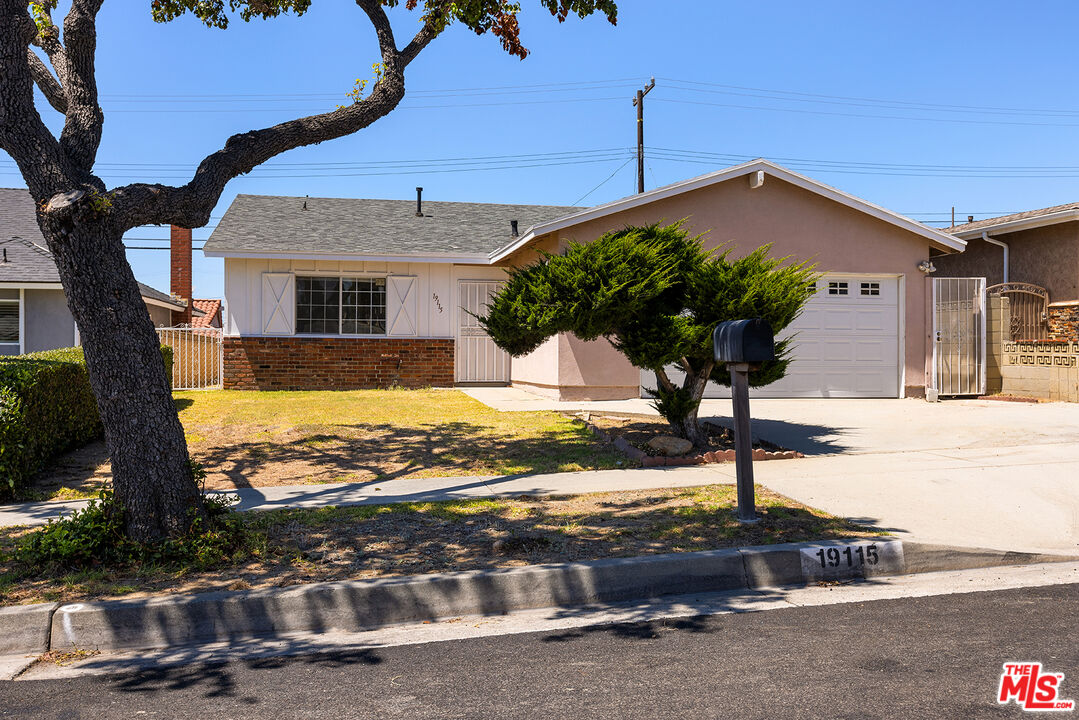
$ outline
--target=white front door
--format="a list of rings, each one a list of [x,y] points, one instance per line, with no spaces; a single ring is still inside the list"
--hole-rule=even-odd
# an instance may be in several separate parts
[[[458,312],[458,327],[455,358],[457,382],[470,383],[508,383],[510,378],[510,356],[497,347],[484,331],[474,315],[482,315],[486,313],[489,300],[500,289],[500,281],[481,281],[461,280],[458,286],[459,303]]]
[[[807,303],[802,315],[780,334],[780,338],[794,336],[792,360],[783,379],[765,387],[751,389],[751,397],[797,398],[804,397],[878,398],[899,396],[900,326],[899,279],[894,277],[829,274],[818,280],[816,293]],[[719,398],[730,397],[729,388],[709,383],[704,397]],[[655,387],[654,373],[642,373],[642,386]],[[671,369],[672,380],[682,381],[683,374]]]

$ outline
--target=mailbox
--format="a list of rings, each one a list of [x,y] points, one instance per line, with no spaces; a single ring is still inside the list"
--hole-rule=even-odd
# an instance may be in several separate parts
[[[768,322],[759,318],[720,322],[713,331],[714,358],[717,363],[744,363],[755,364],[775,359],[774,339],[773,330]]]

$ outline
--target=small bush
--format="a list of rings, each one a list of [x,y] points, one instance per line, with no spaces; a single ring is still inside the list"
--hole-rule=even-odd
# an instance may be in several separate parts
[[[81,348],[64,348],[38,353],[0,358],[0,498],[10,498],[39,470],[53,457],[72,448],[79,447],[102,435],[102,427]],[[172,349],[163,345],[161,351],[168,375],[171,379]]]
[[[230,558],[244,547],[246,533],[242,520],[231,509],[231,503],[226,496],[205,497],[206,518],[195,520],[189,533],[184,536],[153,544],[135,543],[125,536],[123,510],[109,489],[105,489],[82,510],[76,511],[69,517],[49,521],[47,525],[24,536],[17,541],[11,558],[28,568],[68,571],[97,567],[123,567],[142,564],[165,565],[181,565],[185,567],[204,568],[218,564]]]

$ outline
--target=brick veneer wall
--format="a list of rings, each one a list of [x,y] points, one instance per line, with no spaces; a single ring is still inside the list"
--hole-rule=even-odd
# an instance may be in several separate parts
[[[338,390],[388,387],[394,385],[406,387],[451,386],[454,381],[454,339],[251,337],[225,337],[223,342],[224,362],[224,388],[229,389],[262,390]]]
[[[1048,307],[1048,321],[1050,337],[1055,340],[1079,341],[1079,302],[1054,304]]]

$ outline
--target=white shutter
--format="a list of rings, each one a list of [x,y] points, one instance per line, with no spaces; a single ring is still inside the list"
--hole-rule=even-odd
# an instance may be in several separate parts
[[[274,273],[268,272],[262,274],[262,333],[268,335],[294,335],[295,282],[293,273]]]
[[[417,332],[417,276],[388,276],[387,281],[387,334],[391,336],[415,336]]]

